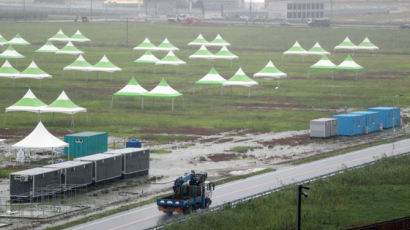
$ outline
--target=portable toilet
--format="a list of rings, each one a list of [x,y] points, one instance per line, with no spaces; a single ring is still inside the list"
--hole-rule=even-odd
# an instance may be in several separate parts
[[[337,124],[338,124],[338,128],[337,129],[338,135],[347,136],[352,136],[362,134],[364,134],[365,128],[365,122],[366,118],[365,115],[361,114],[347,113],[349,114],[345,114],[333,115],[332,118],[338,119]]]
[[[380,113],[375,111],[356,111],[351,113],[357,114],[361,114],[365,115],[366,118],[365,123],[365,133],[369,133],[379,131],[383,130],[382,129],[382,124],[380,121]]]
[[[108,148],[108,136],[106,132],[79,132],[81,133],[70,134],[64,136],[64,141],[69,144],[69,147],[64,148],[64,154],[67,155],[69,154],[70,157],[81,157],[91,155],[93,154],[106,152]]]
[[[393,123],[395,128],[400,126],[400,108],[398,107],[375,107],[373,108],[368,108],[368,111],[375,111],[380,113],[380,121],[383,125],[383,128],[389,128],[393,127]]]

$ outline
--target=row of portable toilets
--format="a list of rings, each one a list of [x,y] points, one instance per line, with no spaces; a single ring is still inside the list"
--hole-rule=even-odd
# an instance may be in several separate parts
[[[110,150],[106,152],[76,158],[72,161],[67,161],[60,163],[53,164],[12,173],[10,175],[10,200],[13,202],[21,202],[39,200],[46,197],[95,184],[98,184],[123,178],[128,178],[148,175],[149,169],[149,164],[150,150],[146,148],[126,148],[122,149]]]
[[[349,113],[330,116],[332,118],[323,118],[311,120],[310,125],[310,137],[319,137],[324,138],[338,135],[343,136],[352,136],[370,133],[400,126],[400,107],[376,107],[374,108],[370,108],[366,111],[357,111]]]

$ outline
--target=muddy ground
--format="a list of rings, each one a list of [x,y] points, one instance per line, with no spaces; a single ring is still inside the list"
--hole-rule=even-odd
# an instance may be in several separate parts
[[[153,151],[157,150],[170,153],[151,153],[149,177],[128,179],[92,187],[74,192],[67,198],[57,197],[48,202],[53,205],[59,205],[63,204],[88,206],[90,208],[85,211],[67,215],[41,222],[27,219],[20,220],[1,218],[0,223],[14,223],[4,229],[22,229],[45,228],[51,220],[53,225],[60,224],[66,221],[75,219],[131,203],[148,199],[162,193],[170,192],[173,180],[189,170],[207,171],[211,181],[234,175],[244,174],[267,168],[276,169],[289,166],[291,161],[344,148],[381,140],[391,138],[398,135],[407,135],[408,125],[394,131],[392,129],[367,135],[352,137],[338,137],[326,139],[313,139],[309,137],[308,130],[281,132],[274,133],[270,132],[257,132],[249,130],[225,130],[219,133],[213,131],[190,129],[171,133],[175,135],[191,135],[193,140],[162,145],[150,146],[150,141],[143,143]],[[13,163],[13,150],[8,146],[18,140],[13,138],[1,146],[2,168]],[[0,203],[7,204],[9,179],[0,179]],[[120,147],[125,138],[115,137],[109,137],[109,143],[116,143],[115,147]],[[45,156],[37,156],[38,159],[44,161]],[[154,132],[158,134],[168,135],[169,133]],[[155,133],[145,129],[144,133]]]

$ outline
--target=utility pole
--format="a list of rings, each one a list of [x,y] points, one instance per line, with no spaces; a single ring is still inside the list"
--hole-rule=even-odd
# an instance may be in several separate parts
[[[128,16],[126,19],[126,47],[128,47]]]
[[[309,190],[310,188],[311,187],[300,185],[298,185],[298,200],[297,221],[297,230],[300,230],[301,228],[301,196],[308,197],[308,194],[304,192],[303,193],[303,189]]]
[[[89,19],[90,23],[92,21],[93,13],[93,0],[90,0],[90,21]]]

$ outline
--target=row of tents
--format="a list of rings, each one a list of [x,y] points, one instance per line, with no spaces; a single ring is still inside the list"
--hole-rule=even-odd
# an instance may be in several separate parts
[[[90,39],[86,37],[78,30],[71,36],[70,37],[64,34],[61,29],[57,32],[57,33],[48,39],[48,41],[70,42],[88,42],[92,41]],[[0,46],[6,45],[19,46],[24,46],[31,45],[31,43],[22,38],[20,34],[18,33],[13,38],[8,41],[0,34]]]
[[[12,105],[6,108],[4,112],[33,112],[38,114],[38,118],[40,121],[40,113],[61,113],[68,114],[72,115],[72,119],[71,124],[74,125],[74,120],[73,115],[80,112],[87,112],[87,109],[79,106],[74,103],[71,100],[63,90],[60,95],[53,102],[48,105],[36,97],[32,91],[31,92],[30,88],[22,98]],[[5,120],[6,122],[6,115]]]
[[[334,50],[339,50],[358,51],[362,50],[369,51],[374,51],[379,49],[380,48],[375,45],[366,37],[359,45],[355,45],[349,38],[350,37],[346,37],[344,41],[335,47],[334,46]],[[283,54],[288,55],[294,54],[295,55],[328,55],[331,53],[322,48],[321,46],[317,41],[312,48],[308,50],[305,49],[296,41],[292,47],[287,50],[283,52]]]

